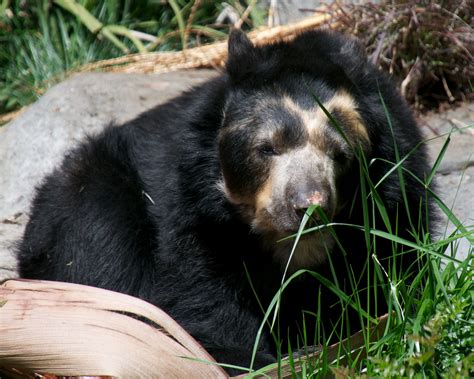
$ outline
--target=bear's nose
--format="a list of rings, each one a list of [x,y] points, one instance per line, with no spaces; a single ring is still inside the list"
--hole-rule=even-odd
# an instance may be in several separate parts
[[[314,205],[319,205],[323,210],[326,206],[328,201],[327,197],[328,197],[326,193],[317,190],[310,192],[298,192],[292,195],[290,201],[293,208],[297,211],[306,210],[309,206]]]

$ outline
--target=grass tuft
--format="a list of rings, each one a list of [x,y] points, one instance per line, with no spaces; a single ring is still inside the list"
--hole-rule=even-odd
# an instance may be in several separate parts
[[[250,378],[267,374],[271,377],[294,378],[315,378],[333,375],[338,378],[405,377],[409,378],[444,377],[466,378],[474,376],[474,320],[473,311],[474,289],[474,225],[463,225],[430,188],[433,178],[447,147],[447,142],[442,148],[427,178],[417,179],[449,222],[453,223],[457,228],[449,234],[445,233],[435,238],[430,234],[426,225],[411,224],[410,240],[405,236],[400,236],[396,221],[388,216],[388,211],[377,191],[388,175],[373,184],[368,173],[371,162],[367,162],[363,154],[356,154],[360,168],[360,187],[355,201],[362,201],[363,225],[329,222],[316,206],[308,209],[297,233],[286,238],[294,238],[293,251],[301,236],[307,233],[317,233],[324,229],[330,230],[340,248],[343,248],[337,237],[339,231],[348,227],[365,234],[367,249],[367,263],[362,273],[355,273],[347,261],[345,267],[337,267],[350,273],[351,282],[349,291],[341,287],[329,254],[328,259],[332,269],[332,277],[324,277],[320,273],[304,270],[296,272],[283,282],[265,313],[254,349],[255,354],[264,325],[271,325],[277,346],[282,346],[278,329],[278,311],[282,295],[290,283],[301,275],[311,275],[338,297],[342,311],[339,319],[328,333],[327,325],[322,325],[318,314],[306,313],[298,345],[287,347],[289,352],[299,352],[287,358],[281,357],[277,364],[248,374]],[[406,178],[415,176],[402,165],[408,157],[396,154],[394,162],[386,162],[390,172],[398,177],[404,187]],[[380,322],[371,316],[378,313],[376,309],[371,309],[369,304],[378,304],[380,300],[386,302],[388,310],[387,322],[377,339],[371,331]],[[359,316],[362,344],[357,341],[356,330],[346,330],[347,312],[351,308],[356,310]],[[392,255],[382,263],[377,251],[380,241],[388,241],[392,247]],[[401,271],[400,261],[405,254],[415,254],[419,258]],[[463,238],[469,241],[470,250],[462,252],[466,259],[458,259],[458,245]],[[423,212],[428,210],[421,205],[418,209],[411,209],[405,205],[401,205],[405,211],[420,219]],[[363,275],[367,275],[367,281],[374,287],[368,291],[357,286]],[[312,226],[306,222],[315,211],[323,222],[316,226]],[[315,335],[309,335],[305,325],[316,322]],[[333,336],[344,342],[334,346],[329,343]],[[337,122],[328,115],[335,128],[343,133]],[[326,327],[326,336],[322,331]]]
[[[150,0],[133,2],[129,1],[41,0],[0,0],[0,114],[10,112],[29,104],[34,101],[51,86],[64,79],[69,72],[85,64],[121,56],[130,53],[144,53],[153,51],[176,50],[225,38],[230,25],[214,23],[225,6],[243,11],[247,1],[231,0],[226,3],[194,0],[180,0],[158,1]],[[245,20],[244,27],[258,26],[262,21],[263,10],[258,7],[252,7],[252,12]]]

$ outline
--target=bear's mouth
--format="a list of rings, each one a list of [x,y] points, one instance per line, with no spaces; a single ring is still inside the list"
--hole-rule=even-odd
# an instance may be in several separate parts
[[[288,235],[284,238],[277,241],[272,245],[274,259],[282,264],[282,267],[286,267],[290,258],[289,267],[291,273],[298,269],[315,267],[326,259],[327,256],[331,251],[334,245],[334,241],[331,235],[328,231],[323,229],[323,230],[308,232],[300,235],[297,242],[295,233]]]
[[[281,234],[285,236],[282,238],[286,238],[291,237],[293,240],[298,237],[300,241],[306,241],[308,240],[317,238],[318,235],[321,235],[321,233],[326,233],[324,226],[320,229],[311,230],[316,227],[320,225],[309,226],[307,224],[300,234],[299,230],[292,230],[286,231]]]
[[[283,239],[290,236],[296,236],[301,230],[306,233],[300,235],[301,239],[306,239],[327,231],[326,223],[331,221],[335,215],[321,215],[315,210],[307,217],[305,217],[306,210],[299,210],[289,209],[286,207],[283,209],[273,210],[265,208],[252,215],[251,220],[251,224],[254,230],[262,234],[274,235],[279,239]],[[309,229],[313,230],[310,232],[305,232]],[[305,225],[302,226],[303,220]]]

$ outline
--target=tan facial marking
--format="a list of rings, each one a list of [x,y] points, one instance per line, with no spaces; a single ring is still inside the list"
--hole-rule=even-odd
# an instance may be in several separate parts
[[[256,214],[258,215],[263,209],[267,208],[268,205],[271,200],[272,194],[272,183],[273,181],[271,175],[265,182],[262,186],[260,190],[256,193],[255,198],[255,204]]]
[[[253,200],[255,199],[248,197],[244,196],[240,196],[236,194],[229,190],[225,182],[226,181],[222,179],[216,183],[216,187],[232,204],[239,205],[253,205]]]
[[[273,231],[275,227],[272,222],[272,218],[269,217],[268,210],[270,208],[270,204],[272,200],[273,190],[273,181],[270,176],[265,182],[259,191],[255,194],[255,211],[251,223],[252,227],[256,230],[263,231]]]
[[[304,124],[308,130],[310,134],[312,139],[316,141],[322,140],[324,134],[324,130],[320,127],[326,123],[326,117],[319,107],[316,107],[312,109],[303,109],[299,106],[288,96],[283,96],[283,105],[291,112],[295,114],[302,119]]]
[[[324,108],[330,113],[336,110],[341,113],[348,122],[344,126],[348,128],[358,137],[369,145],[370,142],[367,130],[363,124],[361,116],[356,110],[356,105],[354,100],[351,95],[346,92],[341,90],[332,98],[323,104]],[[327,125],[327,117],[322,109],[316,104],[314,108],[310,109],[303,109],[296,104],[289,96],[284,96],[282,101],[285,108],[299,116],[308,130],[313,141],[322,141],[324,136],[324,129],[323,125]]]
[[[345,91],[341,90],[336,93],[330,100],[324,103],[324,105],[329,111],[336,107],[339,108],[345,109],[352,110],[355,108],[355,103],[353,98]]]
[[[339,91],[333,98],[324,104],[325,108],[331,113],[336,110],[342,113],[348,121],[347,127],[349,127],[353,133],[363,140],[368,143],[370,142],[367,130],[363,124],[362,119],[360,115],[356,110],[356,105],[354,100],[352,96],[345,91]]]

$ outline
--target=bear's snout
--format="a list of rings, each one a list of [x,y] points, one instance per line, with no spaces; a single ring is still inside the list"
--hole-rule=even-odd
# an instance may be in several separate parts
[[[332,218],[333,210],[331,206],[331,196],[329,186],[314,183],[312,184],[305,183],[303,184],[299,183],[296,185],[288,185],[286,192],[286,201],[288,205],[288,211],[292,216],[294,226],[291,228],[296,230],[299,226],[308,207],[316,204],[328,219]],[[322,221],[318,211],[314,211],[310,218],[315,221]]]
[[[326,214],[330,210],[329,191],[324,189],[320,187],[308,188],[298,188],[294,189],[291,185],[287,191],[287,201],[290,207],[296,211],[294,212],[306,211],[307,208],[313,205],[318,205]]]

